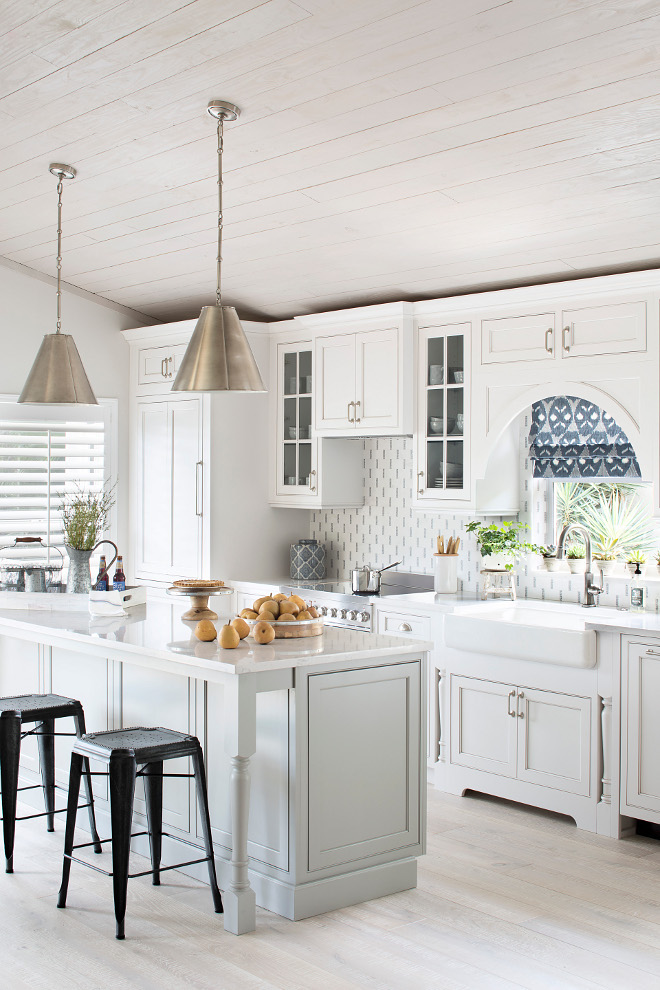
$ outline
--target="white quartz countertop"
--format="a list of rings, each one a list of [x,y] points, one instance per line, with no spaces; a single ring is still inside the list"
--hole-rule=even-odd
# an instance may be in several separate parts
[[[198,676],[202,677],[214,670],[226,673],[257,673],[269,670],[345,662],[349,660],[360,665],[373,661],[384,661],[414,652],[423,653],[433,648],[431,643],[397,637],[326,627],[322,636],[291,640],[276,640],[267,645],[258,645],[250,637],[233,650],[220,650],[216,642],[202,643],[192,635],[196,622],[184,622],[180,617],[189,606],[188,602],[171,604],[159,601],[149,601],[147,605],[133,608],[126,617],[94,617],[84,612],[63,612],[32,609],[0,609],[0,634],[54,644],[69,645],[84,652],[85,647],[129,660],[129,655],[148,657],[172,665],[198,669]]]

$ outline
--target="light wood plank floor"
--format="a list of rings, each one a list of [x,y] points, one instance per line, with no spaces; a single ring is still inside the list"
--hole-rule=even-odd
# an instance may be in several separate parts
[[[618,842],[580,832],[565,818],[480,796],[458,798],[429,791],[429,854],[421,861],[419,888],[295,924],[259,909],[257,932],[237,938],[225,934],[205,887],[179,874],[165,874],[162,887],[153,888],[147,878],[130,881],[126,942],[115,941],[110,880],[73,864],[68,909],[56,910],[63,828],[49,836],[40,820],[19,824],[14,875],[0,874],[0,986],[5,990],[244,990],[350,990],[481,990],[579,988],[654,990],[660,989],[660,843],[640,836]]]

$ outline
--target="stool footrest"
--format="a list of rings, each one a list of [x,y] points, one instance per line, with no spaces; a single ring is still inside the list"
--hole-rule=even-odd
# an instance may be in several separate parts
[[[68,809],[65,807],[60,809],[55,809],[51,812],[45,811],[28,815],[16,816],[14,820],[19,821],[32,819],[38,817],[43,817],[52,814],[57,814],[66,813]],[[90,804],[77,805],[78,810],[89,808]],[[2,817],[0,817],[0,821],[3,821]],[[89,844],[95,845],[95,843],[91,843]]]

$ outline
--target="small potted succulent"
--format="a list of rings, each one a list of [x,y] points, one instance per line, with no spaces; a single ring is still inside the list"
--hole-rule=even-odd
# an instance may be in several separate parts
[[[646,562],[646,557],[642,550],[638,549],[630,550],[626,557],[626,568],[631,575],[634,575],[638,566],[641,572]]]
[[[539,553],[541,548],[522,538],[522,533],[530,527],[522,521],[506,521],[499,525],[494,523],[486,525],[478,521],[472,521],[466,525],[466,532],[475,534],[479,551],[483,559],[483,567],[488,570],[506,570],[511,571],[518,559],[528,553]]]
[[[567,547],[566,554],[566,559],[569,569],[572,574],[584,573],[586,568],[586,552],[584,544],[578,542],[574,542]]]
[[[541,555],[544,568],[549,571],[555,571],[560,567],[561,563],[556,554],[556,546],[552,545],[548,546],[542,546],[538,548]]]
[[[614,546],[616,541],[602,540],[604,541],[596,541],[594,545],[592,570],[595,572],[602,571],[603,575],[611,573],[617,562],[618,555]]]

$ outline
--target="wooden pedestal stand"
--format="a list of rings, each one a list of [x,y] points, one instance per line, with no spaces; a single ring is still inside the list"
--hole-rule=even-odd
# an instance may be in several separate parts
[[[188,596],[191,600],[191,608],[182,615],[182,619],[197,621],[203,619],[218,620],[218,614],[208,607],[209,598],[216,595],[231,594],[233,589],[222,586],[211,588],[207,587],[188,587],[184,588],[176,587],[167,588],[167,594],[175,596]]]

